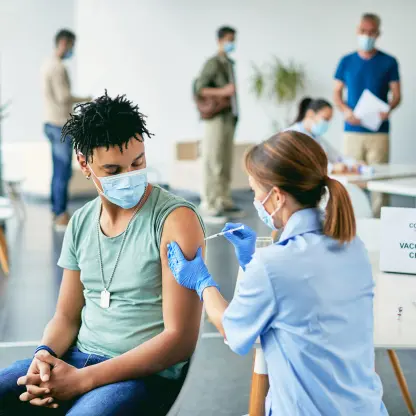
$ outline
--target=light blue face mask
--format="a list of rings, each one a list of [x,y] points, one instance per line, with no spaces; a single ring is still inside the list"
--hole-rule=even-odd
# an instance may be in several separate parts
[[[375,37],[371,37],[367,35],[359,35],[358,37],[358,41],[359,49],[364,51],[368,52],[373,50],[375,46],[376,39]]]
[[[320,120],[313,124],[311,128],[311,130],[312,134],[316,137],[320,137],[324,135],[328,130],[329,126],[329,122],[327,120],[321,119]]]
[[[111,176],[97,177],[90,167],[90,170],[100,182],[103,190],[102,192],[96,185],[98,192],[105,197],[110,202],[124,209],[131,209],[137,205],[144,194],[148,183],[147,180],[147,170],[143,169]]]
[[[73,49],[71,49],[67,51],[62,57],[62,59],[70,59],[73,55]]]
[[[231,53],[235,51],[235,43],[233,42],[225,42],[223,48],[225,53],[227,54]]]
[[[255,199],[253,203],[259,217],[264,223],[267,226],[273,230],[277,231],[278,229],[274,224],[273,216],[280,210],[280,206],[277,208],[270,214],[268,213],[264,207],[264,205],[267,201],[271,195],[273,190],[271,190],[264,200],[262,202]]]

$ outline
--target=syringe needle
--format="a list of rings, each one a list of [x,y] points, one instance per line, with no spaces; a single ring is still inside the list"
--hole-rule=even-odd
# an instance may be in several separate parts
[[[229,233],[232,233],[239,230],[244,229],[244,225],[241,226],[233,229],[232,229],[222,232],[212,235],[206,238],[205,237],[205,241],[213,239],[217,237],[222,236]]]

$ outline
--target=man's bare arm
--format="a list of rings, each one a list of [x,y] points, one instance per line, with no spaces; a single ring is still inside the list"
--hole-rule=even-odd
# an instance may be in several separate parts
[[[345,120],[352,125],[360,125],[360,120],[355,117],[353,113],[353,109],[352,109],[344,102],[343,97],[343,91],[345,86],[343,81],[339,80],[335,80],[334,85],[334,92],[333,96],[334,102],[336,106],[344,115]]]
[[[83,287],[80,278],[80,272],[66,269],[65,268],[61,285],[56,310],[54,316],[45,328],[41,343],[48,346],[59,356],[63,355],[73,343],[79,331],[81,320],[81,312],[84,305]]]
[[[391,93],[391,99],[389,103],[389,104],[391,110],[390,111],[396,108],[400,104],[401,100],[401,86],[399,81],[394,81],[389,84],[389,85]]]
[[[177,284],[169,268],[167,260],[167,244],[174,240],[179,244],[185,256],[190,259],[194,258],[198,248],[204,245],[204,237],[201,225],[195,213],[188,208],[182,207],[177,209],[169,215],[165,223],[161,243],[161,253],[163,292],[163,312],[165,328],[163,332],[139,346],[119,356],[93,366],[82,369],[85,378],[89,380],[89,390],[103,385],[146,376],[157,373],[177,363],[188,359],[193,353],[198,337],[202,306],[196,293],[184,288]]]
[[[335,80],[334,83],[333,99],[336,106],[340,111],[344,113],[348,111],[348,110],[352,111],[352,109],[346,105],[343,99],[344,82],[343,84],[343,82],[339,80]]]

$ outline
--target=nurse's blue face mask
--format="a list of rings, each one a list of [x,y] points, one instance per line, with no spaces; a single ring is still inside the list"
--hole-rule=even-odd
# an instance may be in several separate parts
[[[110,202],[124,209],[129,209],[135,207],[143,196],[145,192],[148,183],[147,180],[147,173],[146,169],[142,169],[116,175],[101,177],[97,177],[93,171],[90,165],[88,165],[92,173],[101,184],[103,191],[100,190],[96,185],[98,192],[106,198]]]
[[[329,127],[329,123],[327,120],[323,119],[320,119],[312,125],[311,130],[312,134],[316,137],[319,137],[324,135],[327,131]]]
[[[268,194],[264,200],[262,202],[255,199],[253,203],[259,217],[265,224],[267,226],[273,230],[277,231],[278,229],[274,224],[273,216],[279,211],[281,207],[280,204],[270,215],[265,209],[264,205],[270,197],[273,191],[273,188]]]

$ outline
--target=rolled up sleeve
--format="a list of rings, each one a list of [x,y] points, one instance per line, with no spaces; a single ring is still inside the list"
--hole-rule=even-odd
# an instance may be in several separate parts
[[[254,257],[247,267],[245,272],[241,279],[237,282],[237,289],[236,294],[226,311],[223,317],[223,326],[228,343],[231,349],[236,353],[242,355],[247,354],[253,346],[258,336],[267,330],[276,315],[277,309],[274,291],[268,275],[261,262],[258,258]]]

